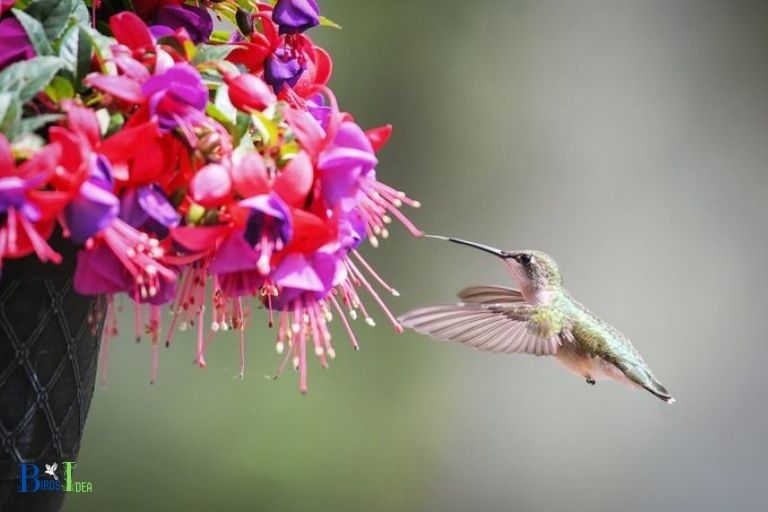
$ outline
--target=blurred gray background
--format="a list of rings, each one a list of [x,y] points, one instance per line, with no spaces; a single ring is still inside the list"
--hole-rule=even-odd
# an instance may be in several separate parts
[[[249,330],[247,379],[238,381],[236,337],[222,335],[212,346],[206,371],[193,367],[194,341],[184,336],[162,353],[159,384],[149,386],[150,346],[133,343],[128,317],[124,336],[112,343],[109,386],[96,394],[75,478],[94,482],[94,494],[69,496],[67,511],[199,510],[534,511],[755,511],[768,504],[768,395],[765,390],[768,238],[768,3],[736,1],[471,1],[320,0],[324,14],[343,25],[345,30],[318,29],[312,34],[336,59],[333,85],[343,107],[367,127],[393,122],[396,134],[381,156],[380,177],[422,201],[425,207],[408,215],[427,231],[475,239],[508,248],[540,248],[557,257],[571,293],[629,336],[679,403],[670,408],[648,394],[608,382],[591,387],[550,360],[492,355],[407,334],[396,337],[382,320],[376,330],[357,322],[363,350],[355,354],[336,325],[338,356],[329,371],[311,365],[309,395],[300,397],[294,373],[267,381],[280,362],[266,326]],[[388,302],[397,314],[418,305],[449,300],[464,284],[511,282],[501,264],[480,253],[433,241],[413,239],[396,227],[389,242],[363,252],[404,295]]]

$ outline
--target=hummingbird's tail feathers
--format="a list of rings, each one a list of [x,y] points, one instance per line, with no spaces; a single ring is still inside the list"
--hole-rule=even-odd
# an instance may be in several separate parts
[[[525,300],[520,291],[510,288],[498,286],[486,285],[479,285],[466,287],[459,291],[457,295],[460,300],[465,303],[482,304],[517,304],[524,303]]]

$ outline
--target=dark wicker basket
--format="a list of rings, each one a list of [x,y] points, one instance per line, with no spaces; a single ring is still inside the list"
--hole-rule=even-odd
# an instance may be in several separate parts
[[[104,305],[102,300],[77,294],[72,287],[76,250],[58,237],[51,245],[65,257],[62,265],[40,264],[34,257],[5,262],[0,281],[0,511],[60,511],[66,492],[51,492],[19,493],[19,464],[23,462],[42,465],[76,460],[94,388]]]

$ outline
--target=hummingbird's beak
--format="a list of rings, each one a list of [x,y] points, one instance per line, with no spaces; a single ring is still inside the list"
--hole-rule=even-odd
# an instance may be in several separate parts
[[[484,251],[503,259],[509,259],[513,255],[505,251],[501,250],[490,246],[457,238],[426,234],[425,237],[453,242],[459,244],[464,245]]]

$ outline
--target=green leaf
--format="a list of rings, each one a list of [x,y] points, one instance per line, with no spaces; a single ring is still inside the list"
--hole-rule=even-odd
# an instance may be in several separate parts
[[[229,118],[214,104],[209,102],[206,107],[206,115],[207,115],[224,126],[226,127],[233,126]]]
[[[192,61],[195,65],[213,61],[219,61],[224,59],[236,48],[231,45],[209,45],[205,44],[198,47],[197,52]]]
[[[82,28],[78,28],[78,42],[77,63],[75,75],[76,77],[76,84],[81,84],[84,77],[89,73],[91,66],[93,46],[90,40]]]
[[[36,19],[30,16],[26,13],[17,9],[12,9],[12,12],[24,29],[37,55],[52,55],[52,51],[50,43],[46,35],[43,25]]]
[[[63,100],[73,98],[75,94],[74,87],[70,81],[60,76],[55,76],[49,85],[45,87],[45,91],[52,100],[57,103],[61,102]]]
[[[15,95],[18,100],[23,103],[31,99],[50,82],[58,71],[63,65],[63,61],[57,57],[51,57],[45,56],[17,62],[0,72],[0,90]]]
[[[39,20],[44,28],[47,37],[49,41],[57,39],[67,26],[71,14],[75,13],[79,0],[36,0],[27,7],[26,11],[30,16]]]
[[[227,30],[214,30],[210,37],[210,41],[215,42],[222,43],[224,44],[228,42],[231,36],[231,31]]]
[[[99,60],[103,60],[110,55],[110,46],[114,41],[86,24],[80,24],[80,38],[85,38],[96,53]],[[90,60],[87,67],[90,68]]]
[[[15,134],[22,112],[21,103],[12,93],[4,92],[0,94],[0,131],[6,134],[8,138],[12,140]]]
[[[333,21],[323,16],[320,16],[320,26],[330,27],[333,28],[341,30],[342,28],[340,25]]]
[[[230,125],[234,125],[236,122],[237,109],[232,104],[229,97],[228,87],[226,84],[222,84],[217,90],[215,96],[215,100],[214,102],[216,107],[226,118]]]
[[[43,114],[21,119],[15,126],[13,138],[21,134],[34,132],[46,125],[60,120],[66,117],[62,114]]]
[[[73,14],[78,22],[86,24],[90,24],[90,13],[84,2],[76,2],[76,4],[72,14]]]
[[[57,53],[64,63],[64,68],[70,71],[74,74],[76,72],[78,56],[79,36],[79,28],[76,26],[70,26],[64,33],[59,42],[58,45]]]
[[[240,140],[244,137],[249,130],[252,125],[252,121],[251,116],[245,113],[238,111],[236,121],[234,139],[236,145],[239,144]]]
[[[278,135],[278,129],[275,123],[261,112],[257,111],[253,111],[251,114],[253,124],[261,137],[263,143],[268,146],[272,145],[277,141]]]

